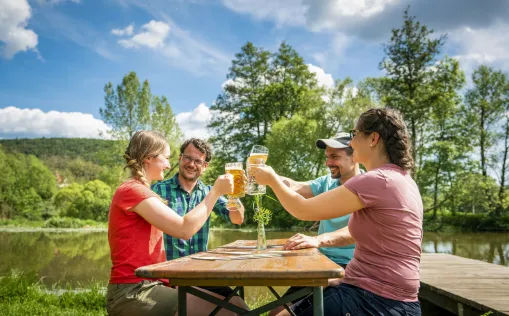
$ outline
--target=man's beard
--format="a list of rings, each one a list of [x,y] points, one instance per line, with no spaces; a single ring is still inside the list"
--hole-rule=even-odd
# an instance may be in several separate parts
[[[182,167],[182,170],[179,170],[180,175],[186,180],[189,181],[196,181],[199,177],[200,176],[198,170],[195,170],[194,174],[195,175],[191,177],[186,175],[187,169],[186,171],[185,167]]]
[[[341,172],[339,168],[335,168],[336,171],[333,174],[332,170],[330,170],[330,168],[329,167],[330,172],[331,172],[331,176],[333,179],[337,179],[341,178]]]

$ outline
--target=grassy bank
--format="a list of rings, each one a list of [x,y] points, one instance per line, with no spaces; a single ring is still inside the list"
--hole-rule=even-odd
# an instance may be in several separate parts
[[[99,315],[107,315],[105,305],[105,284],[98,283],[86,286],[79,291],[73,290],[63,291],[58,295],[53,293],[42,286],[38,279],[35,275],[29,275],[18,273],[12,273],[10,276],[0,277],[0,309],[2,315],[18,316],[33,315],[52,315],[61,316],[88,315],[92,316]],[[251,309],[255,308],[274,300],[272,296],[268,293],[255,298],[251,298],[246,301]],[[61,288],[61,285],[55,283],[54,288]]]
[[[467,213],[469,214],[461,213],[454,214],[442,212],[437,214],[436,218],[433,218],[432,213],[430,212],[424,215],[424,231],[435,232],[509,232],[509,215],[495,217],[488,214],[475,214]]]
[[[64,217],[53,217],[49,219],[44,221],[40,220],[36,221],[31,221],[23,218],[17,219],[0,219],[0,227],[19,228],[107,228],[107,222],[99,222],[92,220],[84,220],[76,218]]]
[[[458,213],[454,215],[446,212],[440,212],[433,219],[432,212],[424,213],[424,231],[435,232],[509,232],[509,215],[496,217],[486,214],[472,214]],[[70,229],[107,229],[107,223],[66,217],[54,217],[45,221],[32,221],[25,219],[0,219],[0,228],[20,228],[57,229],[61,228]],[[257,227],[254,225],[243,225],[239,226],[224,222],[224,220],[217,219],[217,216],[212,216],[211,225],[211,229],[216,230],[256,231]],[[266,231],[295,231],[302,232],[305,228],[296,226],[289,229],[285,229],[269,225],[265,227]]]
[[[22,315],[100,315],[106,315],[105,302],[105,297],[103,288],[100,284],[91,285],[81,291],[68,291],[64,292],[60,295],[53,294],[47,291],[40,283],[38,279],[35,275],[28,275],[16,273],[12,273],[10,276],[0,277],[0,309],[3,315],[9,315],[13,316]]]

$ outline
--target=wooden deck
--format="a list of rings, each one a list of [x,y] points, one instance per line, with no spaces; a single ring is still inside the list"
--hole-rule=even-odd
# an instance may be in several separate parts
[[[479,315],[491,311],[493,316],[498,315],[509,315],[509,268],[480,261],[447,254],[422,254],[420,269],[421,285],[419,295],[420,300],[426,300],[456,315],[464,316]]]

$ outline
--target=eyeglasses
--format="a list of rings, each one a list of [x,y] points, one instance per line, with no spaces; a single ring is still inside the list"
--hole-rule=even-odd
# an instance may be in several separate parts
[[[202,166],[206,164],[207,162],[201,159],[195,159],[187,155],[183,154],[181,154],[182,159],[184,162],[185,163],[190,163],[194,161],[194,164],[197,166]]]
[[[350,139],[354,139],[352,138],[355,137],[358,133],[363,132],[369,133],[373,133],[373,131],[366,130],[364,131],[352,129],[352,131],[351,129],[349,133],[350,135]]]

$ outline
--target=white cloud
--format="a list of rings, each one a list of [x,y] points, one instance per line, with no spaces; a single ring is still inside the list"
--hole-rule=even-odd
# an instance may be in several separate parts
[[[114,29],[110,32],[113,34],[117,36],[126,36],[124,35],[130,36],[133,34],[134,28],[133,24],[132,24],[122,29]]]
[[[38,43],[38,37],[36,33],[26,27],[31,16],[31,10],[30,6],[26,0],[18,0],[14,1],[10,0],[0,0],[0,42],[4,43],[0,48],[3,56],[8,59],[12,58],[17,53],[31,49],[35,50]]]
[[[334,87],[334,79],[332,75],[328,73],[324,73],[326,72],[321,68],[317,66],[311,64],[307,64],[309,71],[315,74],[317,81],[319,86],[329,89]]]
[[[138,48],[141,46],[145,46],[154,49],[163,47],[165,39],[167,38],[170,30],[170,26],[164,22],[152,20],[150,22],[142,26],[139,33],[135,35],[128,39],[123,39],[118,41],[118,43],[127,48]]]
[[[37,3],[40,5],[56,5],[69,1],[77,4],[82,2],[80,1],[82,0],[37,0]]]
[[[119,40],[118,43],[126,48],[134,48],[147,47],[159,53],[166,58],[171,65],[177,67],[182,68],[197,75],[202,75],[218,71],[224,71],[230,61],[231,57],[206,43],[205,41],[197,39],[188,32],[180,28],[170,19],[165,16],[165,22],[153,20],[141,27],[139,32],[128,38]],[[111,31],[119,34],[128,29],[119,30],[117,29]]]
[[[223,5],[235,12],[250,14],[257,19],[268,20],[272,20],[279,26],[305,26],[314,31],[318,31],[328,29],[336,29],[348,26],[357,23],[359,19],[368,19],[375,15],[379,14],[385,10],[387,6],[400,1],[396,0],[282,0],[278,1],[268,0],[223,0]]]
[[[456,48],[460,53],[454,57],[459,59],[463,67],[469,72],[481,64],[487,64],[495,67],[499,67],[505,70],[509,70],[509,24],[500,22],[495,25],[487,28],[481,28],[475,29],[468,27],[464,27],[450,34],[449,39]]]
[[[44,112],[39,109],[22,109],[10,106],[0,110],[0,134],[3,137],[70,137],[93,138],[101,138],[99,132],[105,132],[110,129],[103,121],[95,118],[90,114],[78,112],[64,112],[54,111]]]
[[[228,8],[235,12],[252,14],[256,19],[270,20],[274,20],[277,25],[281,26],[285,25],[290,26],[297,26],[305,24],[305,16],[307,9],[302,0],[276,0],[278,1],[270,0],[223,0],[223,4]]]
[[[212,113],[205,103],[201,103],[191,112],[184,112],[177,114],[176,119],[186,138],[196,137],[197,138],[207,139],[210,135],[208,132],[207,125],[212,117]]]

